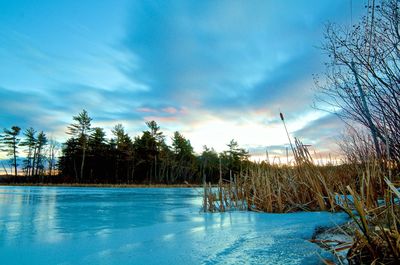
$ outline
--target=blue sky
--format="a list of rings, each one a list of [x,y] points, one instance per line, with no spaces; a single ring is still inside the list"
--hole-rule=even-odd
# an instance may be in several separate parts
[[[155,119],[168,136],[177,129],[190,139],[196,151],[200,152],[203,145],[214,147],[221,152],[232,137],[254,153],[264,153],[267,146],[272,153],[278,154],[288,142],[279,119],[279,111],[285,112],[290,133],[313,145],[320,152],[333,152],[333,142],[342,128],[340,121],[328,114],[312,109],[313,91],[313,74],[323,73],[326,59],[319,48],[323,41],[324,25],[329,21],[343,25],[351,25],[351,1],[354,21],[362,14],[365,1],[336,0],[238,1],[139,1],[117,0],[54,1],[50,0],[0,0],[0,127],[20,126],[24,129],[31,126],[61,140],[66,139],[65,129],[75,115],[85,108],[93,118],[93,125],[108,129],[121,122],[133,137],[145,129],[144,121]]]

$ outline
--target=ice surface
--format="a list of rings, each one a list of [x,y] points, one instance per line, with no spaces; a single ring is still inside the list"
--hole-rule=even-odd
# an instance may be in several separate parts
[[[329,254],[308,241],[317,226],[329,226],[344,222],[347,217],[343,214],[332,214],[324,212],[281,214],[268,214],[249,212],[239,212],[207,214],[201,212],[201,190],[180,188],[72,188],[50,187],[0,187],[0,264],[72,264],[187,264],[191,265],[200,264],[322,264],[319,256],[329,257]]]

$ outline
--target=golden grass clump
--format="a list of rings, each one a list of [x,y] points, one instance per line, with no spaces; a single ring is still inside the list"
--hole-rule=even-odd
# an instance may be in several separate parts
[[[399,231],[400,225],[400,194],[398,190],[390,180],[385,178],[386,187],[384,195],[372,203],[367,195],[360,194],[348,186],[347,188],[348,192],[351,197],[344,197],[341,202],[342,208],[354,221],[358,228],[354,234],[354,243],[347,255],[349,264],[400,264],[400,235]]]
[[[235,209],[277,213],[298,211],[325,210],[334,211],[336,208],[334,191],[342,189],[348,185],[353,181],[355,173],[352,168],[345,165],[335,165],[319,166],[314,163],[306,147],[298,140],[296,140],[295,158],[296,162],[294,166],[286,165],[285,166],[273,165],[266,163],[253,164],[238,176],[231,177],[231,180],[220,180],[218,188],[213,188],[209,185],[205,185],[204,209],[211,212]]]

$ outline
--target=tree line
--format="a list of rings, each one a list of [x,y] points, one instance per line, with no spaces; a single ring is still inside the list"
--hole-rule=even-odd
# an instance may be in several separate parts
[[[171,138],[171,145],[167,144],[165,135],[155,121],[146,121],[147,129],[135,137],[129,136],[121,123],[116,125],[111,129],[112,134],[111,138],[107,138],[104,128],[92,127],[92,120],[87,111],[85,110],[73,117],[73,121],[67,128],[68,139],[60,146],[55,140],[50,141],[44,132],[38,132],[32,128],[28,128],[21,134],[21,128],[13,126],[9,129],[4,129],[0,141],[2,149],[10,158],[9,163],[15,177],[30,177],[29,181],[43,181],[43,176],[57,176],[45,180],[52,182],[79,183],[132,184],[157,184],[200,183],[204,181],[216,183],[221,178],[228,179],[238,174],[252,163],[248,160],[249,154],[233,139],[227,145],[227,149],[219,154],[212,148],[205,146],[200,154],[195,153],[189,140],[176,130]],[[24,154],[19,160],[21,148]]]
[[[53,175],[57,173],[57,165],[56,165],[59,146],[56,141],[49,139],[43,131],[37,132],[34,128],[30,127],[23,132],[21,137],[21,128],[17,126],[12,126],[10,129],[4,128],[2,134],[0,134],[0,151],[4,152],[9,158],[8,162],[4,163],[4,161],[1,162],[2,170],[8,175],[20,176],[21,175],[29,177],[44,176],[46,171],[48,175]],[[20,149],[24,151],[24,156],[19,159]],[[6,169],[8,164],[10,167],[10,172]]]

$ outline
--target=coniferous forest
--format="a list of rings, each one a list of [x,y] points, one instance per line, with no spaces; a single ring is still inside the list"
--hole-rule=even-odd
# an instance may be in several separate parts
[[[200,154],[195,154],[189,139],[176,130],[172,136],[170,146],[166,143],[167,138],[155,121],[146,121],[147,129],[140,134],[132,137],[126,131],[122,124],[115,125],[111,130],[112,134],[111,138],[107,138],[104,128],[92,127],[92,120],[87,111],[83,111],[73,117],[73,122],[68,126],[66,131],[68,138],[64,143],[60,144],[54,139],[49,139],[43,131],[37,132],[33,127],[23,130],[17,126],[4,130],[1,139],[2,150],[8,155],[9,160],[1,163],[3,170],[9,177],[3,178],[2,182],[18,182],[81,183],[112,184],[199,184],[205,181],[214,183],[218,182],[221,173],[223,178],[228,179],[238,173],[252,163],[248,159],[248,152],[241,148],[234,139],[229,142],[225,151],[218,153],[212,148],[205,146]]]

